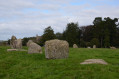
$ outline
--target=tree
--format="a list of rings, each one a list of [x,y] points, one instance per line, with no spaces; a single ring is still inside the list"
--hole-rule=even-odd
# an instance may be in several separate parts
[[[27,46],[26,45],[29,40],[29,38],[25,37],[24,36],[22,43],[23,46]]]
[[[81,33],[81,37],[84,41],[88,42],[92,39],[93,35],[92,33],[93,33],[92,29],[93,31],[93,25],[87,25],[89,26],[84,26],[80,27]]]
[[[94,25],[93,30],[93,38],[98,38],[100,43],[101,47],[103,46],[104,32],[105,31],[104,26],[104,22],[101,17],[96,17],[94,21],[93,22]]]
[[[8,39],[8,45],[10,45],[10,39]]]
[[[51,27],[50,25],[49,27],[45,28],[44,33],[42,36],[40,43],[40,45],[44,45],[45,41],[55,39],[56,37],[52,28]]]
[[[116,44],[115,40],[116,36],[117,32],[116,34],[117,30],[117,25],[119,25],[115,23],[119,20],[116,18],[112,19],[108,17],[104,18],[104,19],[103,21],[101,17],[97,17],[99,18],[95,18],[94,22],[93,20],[94,25],[93,30],[93,37],[99,39],[99,40],[101,47],[104,47],[106,43],[105,44],[106,41],[104,40],[110,41],[110,45],[115,46]],[[108,34],[108,33],[107,33],[104,31],[107,30],[109,31],[109,35],[109,36],[105,34]]]
[[[86,44],[84,40],[82,39],[80,39],[80,47],[86,47]]]
[[[72,44],[76,44],[79,45],[80,39],[80,33],[81,35],[80,30],[78,26],[78,23],[68,23],[66,29],[63,33],[63,39],[67,41],[68,41],[70,47],[74,45]]]
[[[92,46],[95,45],[98,47],[99,47],[99,40],[97,38],[93,38],[91,41],[91,44]]]
[[[56,35],[56,39],[62,40],[63,39],[62,35],[63,37],[62,33],[57,32],[55,35]]]
[[[104,44],[105,48],[110,46],[110,35],[108,29],[106,29],[105,32]]]
[[[89,45],[91,48],[91,43],[90,42],[86,42],[86,46],[88,47]]]
[[[110,44],[113,46],[115,46],[115,41],[117,30],[117,26],[119,25],[115,23],[119,21],[118,20],[117,18],[112,19],[108,17],[106,18],[104,18],[105,24],[105,29],[108,29],[110,36],[109,35],[110,39]]]
[[[93,23],[95,26],[102,22],[102,17],[96,17],[94,21],[93,22]]]

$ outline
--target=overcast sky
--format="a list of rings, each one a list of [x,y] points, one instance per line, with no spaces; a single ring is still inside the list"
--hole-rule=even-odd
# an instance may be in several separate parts
[[[70,22],[78,22],[79,24],[79,26],[84,25],[91,25],[95,17],[103,17],[119,18],[119,0],[0,0],[0,40],[8,40],[6,39],[11,38],[12,35],[14,35],[18,38],[20,38],[34,36],[37,34],[40,35],[42,35],[45,28],[49,26],[50,26],[54,29],[55,33],[57,32],[61,32],[66,28],[66,24]]]

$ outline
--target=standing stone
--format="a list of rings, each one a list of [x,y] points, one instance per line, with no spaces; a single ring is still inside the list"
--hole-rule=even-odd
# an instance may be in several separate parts
[[[12,48],[16,48],[16,42],[17,38],[14,36],[12,36],[10,42],[11,49]]]
[[[96,45],[93,45],[93,48],[96,48]]]
[[[27,47],[29,47],[31,43],[33,43],[32,39],[31,41],[30,39],[27,43]]]
[[[28,44],[28,52],[29,54],[34,53],[41,53],[42,55],[42,50],[41,46],[40,46],[37,44],[33,42],[32,42]]]
[[[15,39],[16,45],[16,49],[22,49],[22,40],[21,39],[17,39],[16,41]]]
[[[86,48],[90,48],[92,47],[88,47]]]
[[[67,41],[55,39],[56,40],[50,40],[45,42],[45,57],[48,59],[58,59],[67,58],[69,54],[69,45]]]
[[[115,49],[117,48],[113,46],[111,47],[109,48],[111,49]]]
[[[41,39],[43,37],[36,35],[36,42],[38,43]]]
[[[73,48],[77,48],[79,47],[75,44],[74,43]]]

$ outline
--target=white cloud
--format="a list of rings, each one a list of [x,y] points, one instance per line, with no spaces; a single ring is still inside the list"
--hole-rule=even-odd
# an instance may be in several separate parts
[[[43,0],[45,1],[41,0],[1,0],[0,5],[0,40],[4,40],[9,38],[13,35],[15,35],[19,38],[22,38],[28,36],[34,36],[37,34],[41,35],[43,34],[43,30],[48,26],[52,26],[55,32],[61,32],[66,28],[66,24],[69,22],[79,22],[79,25],[87,25],[91,24],[95,17],[99,17],[99,16],[103,17],[107,17],[108,16],[112,18],[117,17],[119,17],[119,11],[117,10],[119,7],[119,6],[104,5],[100,5],[94,6],[88,3],[89,0],[86,3],[78,5],[72,5],[69,3],[75,2],[79,3],[83,1],[84,0]],[[102,2],[102,0],[101,1],[97,0],[96,1],[92,0],[89,1],[93,2],[97,2],[95,1]],[[106,1],[108,0],[104,0]],[[111,1],[113,0],[109,0]]]

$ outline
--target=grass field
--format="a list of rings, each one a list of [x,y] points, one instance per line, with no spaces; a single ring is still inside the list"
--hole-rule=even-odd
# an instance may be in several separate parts
[[[8,52],[6,51],[8,47],[0,47],[0,79],[119,79],[119,49],[114,50],[112,49],[96,49],[78,48],[70,48],[69,57],[70,58],[65,59],[61,59],[49,60],[45,59],[45,55],[43,50],[43,54],[27,54],[27,52],[20,52],[16,51],[12,52]],[[107,65],[96,64],[84,65],[80,65],[80,63],[87,59],[93,59],[91,58],[99,59],[103,59],[109,64]],[[25,49],[27,49],[26,46]]]

